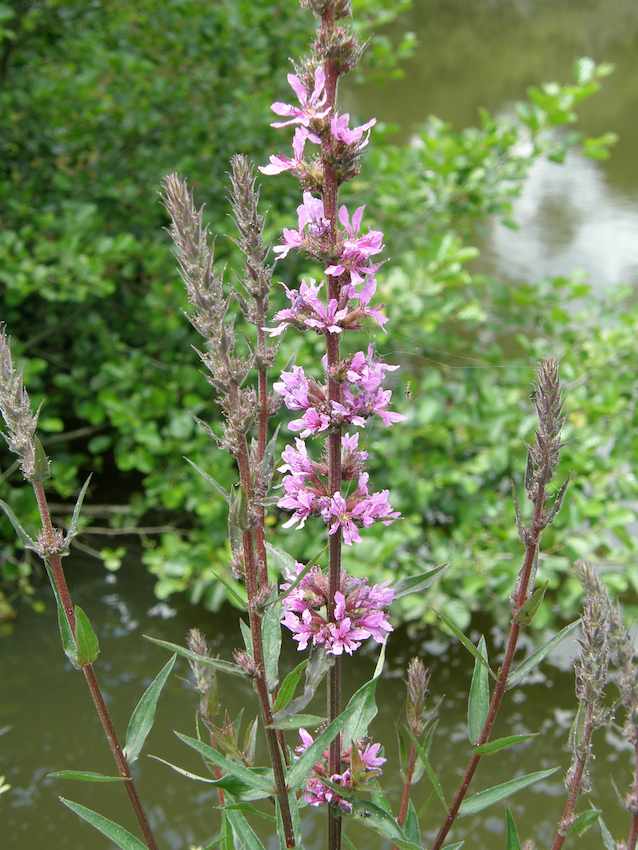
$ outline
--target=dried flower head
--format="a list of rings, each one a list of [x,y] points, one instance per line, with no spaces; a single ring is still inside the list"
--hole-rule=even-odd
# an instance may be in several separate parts
[[[37,415],[32,412],[30,400],[24,385],[23,376],[14,365],[9,342],[4,325],[0,324],[0,412],[8,430],[4,436],[10,450],[19,457],[21,469],[26,479],[32,479],[36,474],[37,452],[36,432],[37,428]]]
[[[200,715],[204,721],[210,722],[212,716],[217,712],[217,681],[213,667],[201,660],[190,658],[189,663],[193,677],[193,686],[200,695]],[[187,635],[187,644],[190,651],[203,658],[210,658],[210,653],[207,641],[202,633],[198,629],[192,628]]]
[[[300,0],[301,7],[309,9],[320,18],[330,10],[335,20],[350,16],[352,12],[351,0]]]
[[[530,501],[535,502],[539,494],[551,480],[558,463],[561,445],[561,431],[564,421],[562,409],[562,396],[559,377],[559,365],[557,360],[550,358],[540,363],[538,370],[536,387],[533,395],[538,421],[538,426],[534,443],[529,447],[528,466],[526,476],[526,487]]]
[[[419,658],[415,657],[410,662],[408,667],[406,713],[408,724],[412,732],[416,737],[420,737],[425,727],[425,707],[431,675],[431,671],[427,668]]]

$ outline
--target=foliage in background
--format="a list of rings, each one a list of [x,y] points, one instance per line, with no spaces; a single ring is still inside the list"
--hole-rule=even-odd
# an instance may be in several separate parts
[[[2,16],[1,113],[0,274],[6,320],[21,343],[28,382],[48,402],[41,421],[58,458],[55,479],[62,503],[71,497],[81,466],[117,467],[117,478],[97,474],[91,501],[106,505],[90,527],[142,528],[165,532],[145,535],[145,562],[157,577],[158,596],[187,591],[191,600],[215,608],[227,592],[215,575],[229,578],[224,507],[180,458],[185,454],[226,484],[231,468],[196,429],[190,414],[208,410],[210,391],[188,348],[193,334],[179,316],[182,295],[162,228],[166,221],[153,198],[163,174],[176,165],[207,203],[211,227],[227,234],[224,176],[230,154],[237,148],[262,162],[273,138],[260,128],[270,102],[282,93],[273,86],[311,26],[290,2],[277,3],[278,27],[272,29],[272,1],[162,4],[154,0],[91,5],[52,1],[20,4],[14,17]],[[568,560],[581,555],[612,567],[607,580],[619,591],[638,586],[634,541],[627,528],[638,487],[631,464],[636,455],[635,327],[638,307],[622,289],[601,304],[579,281],[559,280],[507,285],[472,272],[475,236],[494,214],[507,222],[531,166],[540,156],[559,161],[574,144],[593,156],[604,156],[612,137],[584,141],[571,131],[578,102],[595,93],[608,68],[582,60],[573,85],[535,88],[512,120],[483,114],[478,128],[459,131],[433,118],[408,148],[378,142],[353,190],[371,196],[394,263],[380,283],[394,329],[391,348],[380,353],[401,364],[403,407],[410,420],[393,434],[374,432],[375,479],[403,495],[403,522],[362,543],[346,567],[378,579],[397,570],[409,574],[424,561],[451,563],[451,570],[435,592],[460,624],[480,602],[506,600],[519,546],[504,498],[522,460],[521,438],[531,434],[524,388],[540,355],[558,352],[569,391],[567,409],[570,432],[564,463],[573,473],[572,494],[556,528],[548,532],[543,566],[565,614],[575,607],[575,584],[564,576]],[[18,577],[25,592],[29,566],[6,528],[2,571],[11,588]],[[34,507],[5,464],[1,495],[23,514]],[[371,27],[407,3],[360,0]],[[285,200],[265,185],[273,235],[290,215]],[[118,537],[102,555],[116,569],[124,550]],[[396,54],[381,42],[369,54],[382,67]],[[306,540],[281,533],[281,547],[304,549]],[[220,239],[217,256],[235,263],[231,242]],[[421,616],[424,607],[418,598],[405,607],[406,616]],[[281,354],[281,366],[295,353],[288,346]],[[411,455],[410,468],[396,460]],[[534,624],[547,619],[548,605]]]

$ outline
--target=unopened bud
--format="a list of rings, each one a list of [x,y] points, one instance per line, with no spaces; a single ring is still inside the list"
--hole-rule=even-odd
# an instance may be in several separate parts
[[[415,657],[411,661],[408,667],[407,690],[407,700],[406,711],[408,723],[412,731],[417,737],[422,733],[424,724],[423,718],[430,679],[431,674],[420,659]]]
[[[249,677],[253,678],[256,676],[257,670],[254,660],[245,650],[235,649],[233,652],[233,657],[235,662]]]

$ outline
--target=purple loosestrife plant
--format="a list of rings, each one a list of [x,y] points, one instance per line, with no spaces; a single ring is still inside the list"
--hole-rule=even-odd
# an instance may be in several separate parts
[[[42,517],[42,534],[33,541],[4,506],[24,544],[43,556],[56,595],[64,650],[83,672],[144,837],[144,844],[117,824],[76,803],[65,803],[123,850],[157,848],[129,771],[153,725],[159,696],[178,655],[187,658],[198,697],[196,736],[177,735],[200,756],[212,779],[159,760],[188,778],[207,783],[220,807],[221,829],[206,847],[265,849],[247,817],[262,800],[274,814],[279,848],[302,847],[301,815],[305,806],[327,810],[329,850],[341,850],[345,818],[353,818],[401,850],[452,850],[447,837],[459,815],[476,813],[559,770],[536,771],[467,796],[482,758],[534,736],[491,737],[503,699],[561,641],[580,626],[574,622],[515,667],[521,634],[534,620],[547,586],[538,580],[541,537],[561,508],[567,483],[549,493],[558,468],[564,421],[558,363],[551,358],[540,363],[533,398],[538,423],[523,479],[531,517],[526,522],[515,498],[516,522],[524,554],[512,601],[511,621],[498,674],[492,670],[484,637],[475,646],[442,612],[437,616],[476,658],[468,698],[469,762],[449,806],[431,760],[438,704],[429,707],[430,673],[422,661],[414,658],[408,667],[406,711],[398,729],[403,783],[397,816],[379,787],[386,761],[381,744],[368,737],[377,711],[375,691],[383,669],[386,642],[392,631],[390,605],[406,593],[423,592],[444,569],[439,566],[399,582],[375,584],[349,574],[342,566],[342,544],[356,546],[371,526],[398,521],[387,490],[371,490],[366,467],[365,430],[372,421],[388,428],[405,418],[392,408],[392,392],[383,385],[396,366],[384,362],[370,344],[365,351],[348,348],[348,330],[385,328],[386,317],[375,299],[384,246],[383,233],[364,227],[364,206],[351,210],[339,203],[339,189],[356,174],[376,120],[352,127],[349,115],[337,112],[338,79],[355,65],[361,50],[343,22],[350,12],[350,0],[302,0],[320,18],[312,53],[288,79],[297,103],[273,103],[277,129],[292,128],[292,155],[276,153],[260,171],[269,177],[286,173],[299,180],[302,198],[295,228],[285,229],[270,264],[254,169],[240,154],[231,161],[231,203],[244,265],[232,287],[219,272],[203,216],[183,179],[171,174],[164,183],[164,201],[190,306],[189,319],[204,342],[199,355],[220,410],[222,422],[202,428],[237,463],[237,485],[227,492],[208,472],[194,467],[228,507],[230,567],[243,587],[232,591],[248,620],[240,622],[245,647],[234,650],[233,661],[212,657],[205,636],[191,630],[186,648],[150,638],[174,655],[145,692],[130,720],[125,749],[120,747],[92,668],[100,648],[85,613],[73,606],[61,563],[76,532],[83,491],[67,536],[52,526],[43,483],[51,470],[36,436],[37,419],[0,327],[0,410],[7,429],[6,437],[35,493]],[[594,730],[609,722],[604,690],[610,678],[619,686],[627,736],[637,764],[627,804],[631,819],[627,850],[638,843],[638,706],[635,651],[619,610],[611,605],[601,582],[587,566],[578,568],[586,593],[575,688],[584,724],[575,724],[566,800],[553,843],[556,850],[575,832],[593,824],[591,811],[576,813],[579,796],[587,786]],[[314,526],[329,552],[327,572],[309,556],[302,564],[266,543],[266,509],[274,504],[289,515],[284,527]],[[326,342],[317,380],[296,364],[271,380],[279,335],[295,330],[318,335]],[[284,289],[288,305],[271,317],[270,303],[273,275],[293,250],[323,267],[323,280],[304,279]],[[260,714],[245,730],[223,705],[218,677],[230,675],[252,682]],[[381,646],[374,674],[342,705],[342,664],[367,641]],[[431,844],[425,845],[411,790],[424,775],[447,814]],[[275,461],[277,432],[270,434],[270,418],[281,403],[293,414],[288,425],[294,437]],[[279,674],[283,632],[308,656],[285,675]],[[327,678],[326,717],[303,714]],[[532,850],[532,842],[521,844],[510,812],[506,822],[508,850]],[[269,756],[269,766],[256,765],[258,719]],[[67,770],[63,778],[104,782],[100,775]],[[275,469],[281,474],[281,494],[271,496]],[[290,731],[300,735],[292,745],[285,738]],[[613,838],[603,832],[606,847],[613,847]]]

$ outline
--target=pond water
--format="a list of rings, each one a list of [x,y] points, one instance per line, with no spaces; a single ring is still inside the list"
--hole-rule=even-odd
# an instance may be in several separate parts
[[[621,282],[635,282],[638,271],[638,172],[635,161],[638,148],[638,76],[635,69],[638,52],[638,4],[633,0],[414,0],[412,11],[402,17],[397,31],[414,31],[420,43],[403,79],[362,87],[350,93],[361,116],[372,114],[400,125],[400,138],[405,142],[431,113],[459,128],[477,125],[480,106],[496,114],[511,114],[513,103],[524,98],[528,86],[550,81],[570,82],[573,61],[582,56],[616,65],[616,72],[604,81],[604,90],[582,106],[582,129],[593,137],[613,130],[620,137],[608,162],[593,161],[575,152],[563,166],[545,162],[536,166],[514,211],[518,232],[494,223],[482,237],[480,268],[504,279],[532,280],[579,271],[598,289]]]
[[[0,798],[0,847],[4,850],[31,850],[48,847],[52,850],[106,850],[111,846],[58,803],[58,794],[79,801],[135,830],[123,790],[117,785],[90,785],[47,779],[47,772],[60,769],[81,769],[113,774],[112,762],[80,675],[71,671],[59,647],[54,612],[50,608],[43,616],[24,611],[0,645],[0,775],[4,774],[12,789]],[[237,611],[228,608],[216,615],[185,606],[170,607],[153,599],[151,578],[132,560],[116,575],[68,560],[68,573],[78,603],[88,611],[100,635],[103,654],[96,666],[118,729],[125,731],[129,715],[143,689],[166,660],[165,653],[142,638],[143,633],[182,643],[187,629],[195,624],[204,631],[219,656],[228,657],[237,643]],[[182,660],[164,691],[155,726],[135,771],[162,849],[183,850],[205,845],[216,832],[215,800],[206,786],[189,781],[145,756],[154,753],[195,772],[203,772],[195,754],[178,742],[172,730],[194,735],[195,694],[187,687],[187,667]],[[401,785],[396,766],[395,723],[403,710],[403,673],[411,655],[420,654],[432,668],[433,694],[443,697],[433,753],[445,789],[455,787],[469,751],[465,727],[466,709],[464,692],[471,675],[472,660],[462,648],[450,647],[432,630],[411,636],[403,628],[391,636],[386,672],[379,688],[380,713],[373,726],[374,737],[384,743],[389,758],[385,784],[396,807]],[[569,646],[508,701],[494,734],[541,733],[532,743],[484,759],[473,790],[478,790],[529,771],[557,766],[565,767],[569,759],[565,747],[574,706]],[[598,735],[593,800],[605,810],[609,825],[622,835],[628,818],[616,799],[613,782],[623,791],[630,779],[629,757],[615,732]],[[532,836],[546,846],[563,803],[562,772],[510,801],[523,836]],[[500,804],[481,815],[460,821],[455,836],[468,836],[467,850],[488,850],[504,846],[503,825],[504,805]],[[222,697],[232,716],[243,706],[251,718],[257,710],[250,689],[229,678],[223,682]],[[348,689],[356,687],[370,676],[375,660],[373,654],[358,654],[348,665]],[[311,850],[323,847],[324,819],[311,817],[305,846]],[[360,839],[359,848],[378,850],[386,846],[372,833],[349,827],[351,837]],[[424,824],[432,828],[441,821],[441,808],[432,801],[424,814]],[[600,837],[592,832],[579,840],[580,850],[600,848]],[[485,626],[494,657],[503,640],[499,630]],[[423,780],[414,793],[418,806],[424,806],[430,791]],[[299,658],[288,644],[287,665]]]

